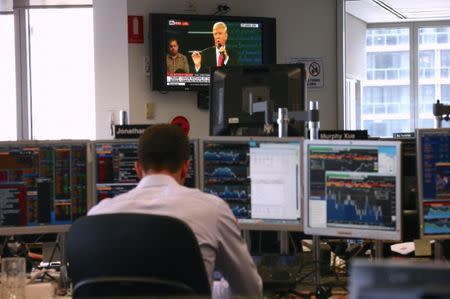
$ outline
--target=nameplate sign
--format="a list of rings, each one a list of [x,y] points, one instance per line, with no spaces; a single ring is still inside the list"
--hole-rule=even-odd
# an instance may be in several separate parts
[[[393,133],[393,138],[397,138],[399,139],[406,138],[404,139],[411,138],[415,138],[415,133],[413,132],[403,132],[401,133]]]
[[[117,139],[136,139],[140,137],[141,135],[150,125],[145,125],[140,124],[142,125],[115,125],[114,128],[114,138]]]
[[[368,139],[368,131],[366,130],[320,130],[319,133],[319,139],[343,140],[364,140]]]

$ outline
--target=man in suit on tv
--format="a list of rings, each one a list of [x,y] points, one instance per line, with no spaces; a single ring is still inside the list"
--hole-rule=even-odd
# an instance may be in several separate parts
[[[214,46],[208,48],[201,51],[194,51],[191,56],[193,61],[195,72],[200,73],[208,73],[211,66],[216,66],[221,67],[221,66],[238,64],[238,54],[231,49],[226,47],[226,43],[228,38],[227,27],[224,22],[218,22],[213,25],[213,30]]]

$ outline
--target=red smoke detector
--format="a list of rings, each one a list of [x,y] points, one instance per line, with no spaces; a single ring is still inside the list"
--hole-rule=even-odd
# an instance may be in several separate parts
[[[183,116],[177,116],[172,119],[171,124],[180,126],[183,130],[186,135],[188,135],[190,130],[190,124],[187,118]]]

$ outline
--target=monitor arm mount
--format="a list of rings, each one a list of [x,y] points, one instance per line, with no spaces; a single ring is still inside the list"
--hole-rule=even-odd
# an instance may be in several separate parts
[[[443,120],[448,121],[450,120],[450,105],[441,104],[439,100],[436,100],[438,101],[434,104],[433,105],[433,115],[435,116],[437,128],[441,128],[442,126],[442,122]]]
[[[264,113],[264,131],[267,135],[273,132],[273,122],[278,122],[278,137],[284,137],[288,136],[288,127],[289,121],[293,120],[297,122],[301,121],[308,122],[308,129],[313,139],[318,139],[318,135],[320,127],[318,101],[309,101],[309,111],[290,111],[286,108],[278,108],[278,117],[274,112],[274,105],[271,100],[256,102],[254,102],[252,94],[250,92],[249,99],[249,114],[252,115],[255,113],[262,112]]]

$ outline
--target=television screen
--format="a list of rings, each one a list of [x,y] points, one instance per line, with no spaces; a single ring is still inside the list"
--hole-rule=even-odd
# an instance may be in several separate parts
[[[152,70],[152,90],[207,90],[210,82],[210,67],[238,65],[248,65],[271,64],[276,63],[276,31],[275,18],[250,18],[222,16],[177,15],[158,14],[151,14],[150,19]]]

